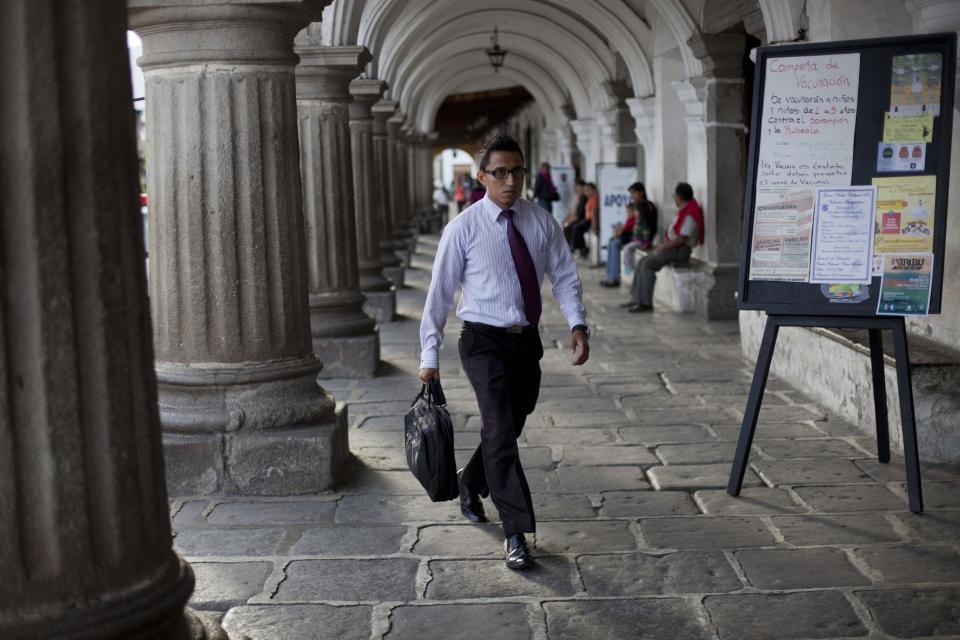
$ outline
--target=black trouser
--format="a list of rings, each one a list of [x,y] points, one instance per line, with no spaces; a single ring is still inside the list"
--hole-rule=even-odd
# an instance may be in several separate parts
[[[463,470],[463,482],[469,488],[483,495],[490,495],[500,515],[505,537],[519,533],[535,533],[535,519],[530,492],[519,457],[517,441],[527,417],[534,409],[538,398],[541,375],[539,364],[543,350],[538,332],[533,326],[520,333],[508,333],[503,329],[466,321],[460,336],[459,349],[463,368],[475,391],[481,416],[481,443]]]
[[[572,228],[571,250],[578,251],[585,257],[589,251],[585,236],[591,227],[591,221],[584,219],[573,223]]]

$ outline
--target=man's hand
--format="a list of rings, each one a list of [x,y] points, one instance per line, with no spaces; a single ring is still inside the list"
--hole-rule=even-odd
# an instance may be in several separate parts
[[[424,368],[419,370],[419,378],[423,384],[427,384],[430,379],[436,379],[439,381],[440,377],[438,368]]]
[[[570,354],[576,354],[579,348],[579,356],[571,363],[575,366],[583,365],[589,359],[589,345],[587,335],[581,330],[572,332]]]

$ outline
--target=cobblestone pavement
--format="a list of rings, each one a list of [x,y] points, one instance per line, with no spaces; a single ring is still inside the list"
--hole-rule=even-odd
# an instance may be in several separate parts
[[[743,496],[734,500],[724,492],[752,368],[741,358],[736,323],[709,323],[663,311],[638,316],[619,309],[622,293],[597,287],[601,270],[580,268],[594,336],[589,364],[573,369],[565,350],[570,335],[552,297],[545,296],[543,382],[539,405],[523,434],[521,453],[538,514],[537,570],[520,574],[505,569],[497,526],[472,526],[460,517],[456,502],[431,504],[404,465],[401,416],[418,390],[418,328],[435,238],[425,238],[397,300],[402,319],[381,327],[383,375],[372,380],[327,380],[324,385],[349,406],[351,448],[357,458],[349,484],[328,495],[281,499],[181,498],[171,502],[177,549],[191,562],[198,578],[192,606],[222,615],[226,629],[260,639],[612,639],[893,638],[960,637],[960,475],[941,468],[924,469],[925,515],[915,517],[906,510],[902,463],[877,464],[871,437],[826,413],[780,380],[770,381]],[[457,429],[456,444],[462,462],[480,439],[476,404],[455,354],[459,324],[451,315],[441,362],[442,378]]]

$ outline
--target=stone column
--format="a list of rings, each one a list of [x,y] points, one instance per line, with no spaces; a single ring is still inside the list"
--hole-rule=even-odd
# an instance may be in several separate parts
[[[396,301],[396,293],[391,281],[385,277],[381,253],[382,230],[380,220],[381,210],[384,204],[382,178],[375,161],[373,134],[374,125],[371,110],[372,105],[380,99],[385,89],[385,82],[374,79],[356,79],[351,82],[349,89],[353,100],[350,105],[350,120],[354,182],[354,195],[358,228],[358,258],[361,290],[367,299],[363,309],[380,323],[394,320]]]
[[[372,377],[379,361],[379,344],[376,323],[362,311],[365,299],[360,289],[349,117],[350,83],[372,57],[365,47],[325,47],[316,45],[316,39],[301,35],[296,50],[301,59],[297,69],[297,105],[299,117],[301,165],[304,182],[304,210],[306,222],[311,324],[314,350],[324,365],[321,377]]]
[[[125,45],[126,7],[122,0],[69,3],[29,0],[11,0],[0,11],[0,49],[5,90],[0,109],[0,399],[0,638],[139,638],[145,640],[227,639],[222,628],[184,608],[195,584],[192,570],[172,549],[149,322],[142,223],[137,207],[138,181],[127,49]]]
[[[381,260],[384,266],[384,275],[399,289],[403,287],[404,271],[401,258],[396,251],[393,210],[395,195],[392,174],[393,167],[391,146],[388,137],[388,121],[396,111],[396,102],[381,100],[373,105],[371,109],[373,117],[373,139],[375,172],[378,177],[377,187],[381,196],[381,204],[379,212],[381,229],[380,242]]]
[[[634,131],[639,147],[637,160],[638,172],[648,191],[648,198],[652,198],[650,181],[647,173],[648,167],[653,167],[655,163],[654,156],[655,130],[655,98],[651,96],[643,98],[631,98],[626,100],[635,123]]]
[[[397,111],[387,122],[387,128],[391,167],[390,174],[393,196],[393,218],[395,246],[405,264],[410,265],[410,253],[409,246],[411,234],[411,224],[409,206],[409,172],[408,161],[402,128],[405,118],[401,111]]]
[[[694,187],[695,196],[704,207],[706,229],[703,257],[710,265],[714,281],[699,312],[708,319],[733,319],[737,318],[736,299],[741,224],[744,188],[746,130],[742,108],[744,97],[743,59],[746,51],[746,36],[742,33],[706,34],[689,39],[688,44],[703,64],[704,76],[674,83],[686,111],[687,133],[688,182]]]
[[[143,56],[138,62],[145,71],[148,185],[150,197],[150,293],[154,323],[160,410],[165,442],[169,487],[176,494],[235,493],[285,495],[329,489],[337,464],[346,454],[346,425],[335,420],[333,398],[315,383],[321,366],[312,349],[307,291],[306,261],[296,116],[293,39],[296,32],[321,14],[323,2],[242,2],[214,5],[204,0],[128,0],[130,23],[143,40]]]

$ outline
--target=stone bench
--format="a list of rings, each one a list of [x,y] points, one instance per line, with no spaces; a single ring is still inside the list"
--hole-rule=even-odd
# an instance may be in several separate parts
[[[708,264],[692,256],[688,261],[664,266],[657,274],[657,281],[654,291],[654,306],[668,308],[679,313],[695,313],[702,317],[706,317],[708,301],[708,293],[713,284],[713,278]],[[637,251],[637,264],[647,254],[643,251]]]
[[[789,327],[780,330],[772,365],[772,372],[844,419],[856,425],[864,434],[876,438],[868,336],[867,330],[848,330]],[[917,335],[909,334],[908,341],[919,453],[922,461],[960,465],[960,353]],[[901,432],[895,368],[890,332],[883,332],[886,381],[891,448],[902,453]],[[741,343],[744,355],[752,361],[756,359],[766,317],[761,312],[747,311],[740,314]]]

